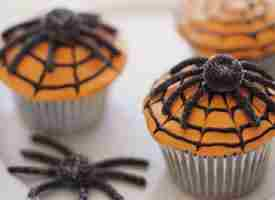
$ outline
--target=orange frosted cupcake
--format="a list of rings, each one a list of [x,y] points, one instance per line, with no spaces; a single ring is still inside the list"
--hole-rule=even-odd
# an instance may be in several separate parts
[[[275,5],[274,1],[270,0],[209,0],[193,1],[183,0],[182,15],[179,17],[178,26],[179,33],[187,40],[198,55],[208,57],[220,53],[228,53],[239,59],[243,59],[260,62],[261,66],[267,71],[275,74],[274,58],[275,50]]]
[[[14,91],[18,107],[23,118],[32,129],[51,132],[74,132],[94,124],[103,111],[106,89],[120,73],[125,65],[126,57],[121,47],[117,30],[111,26],[102,22],[99,16],[88,13],[76,13],[70,10],[64,9],[55,9],[43,16],[13,26],[2,33],[2,36],[5,43],[0,53],[2,67],[0,69],[0,77],[3,82]]]
[[[152,89],[144,102],[144,115],[150,133],[162,149],[167,162],[174,177],[183,190],[197,196],[210,199],[231,199],[242,195],[253,190],[261,180],[265,171],[265,167],[269,159],[270,151],[270,143],[275,134],[275,98],[274,94],[275,84],[272,78],[257,66],[246,61],[240,61],[226,55],[218,55],[209,59],[200,57],[183,61],[155,82]]]

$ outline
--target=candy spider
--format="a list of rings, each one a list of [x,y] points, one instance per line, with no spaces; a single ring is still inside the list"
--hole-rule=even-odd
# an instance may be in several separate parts
[[[112,200],[121,200],[125,199],[107,182],[110,180],[124,181],[138,186],[145,187],[146,185],[146,180],[142,177],[128,173],[116,169],[109,169],[115,167],[122,167],[122,166],[147,168],[149,164],[147,160],[132,158],[116,158],[94,163],[90,163],[86,157],[75,153],[65,146],[48,137],[40,135],[34,135],[32,138],[33,142],[41,145],[45,145],[54,149],[66,157],[62,159],[39,152],[31,150],[25,150],[21,152],[23,156],[28,159],[46,164],[50,166],[48,169],[36,167],[26,167],[14,166],[8,168],[9,172],[13,174],[42,175],[54,179],[51,181],[34,188],[30,190],[28,197],[31,199],[35,199],[40,193],[53,189],[60,188],[64,188],[78,189],[80,196],[80,200],[87,200],[89,190],[92,189],[100,190],[107,194]]]
[[[257,97],[261,100],[266,103],[268,111],[275,112],[275,105],[268,92],[262,91],[259,87],[259,85],[275,90],[275,83],[272,77],[262,70],[255,64],[245,61],[240,61],[227,55],[217,55],[209,59],[201,57],[198,57],[186,60],[182,62],[170,70],[169,74],[170,78],[169,78],[154,88],[151,92],[152,97],[165,93],[170,86],[177,84],[177,89],[168,98],[164,99],[164,103],[162,111],[166,115],[171,115],[171,107],[178,97],[182,97],[182,92],[188,88],[199,84],[199,88],[192,97],[185,102],[184,109],[181,118],[181,124],[183,128],[186,127],[186,122],[191,113],[192,109],[205,93],[224,93],[231,94],[238,104],[238,106],[242,108],[251,121],[255,126],[259,126],[260,120],[256,115],[247,96],[243,95],[240,89],[243,88],[247,89],[252,95]],[[191,64],[193,67],[189,68]]]
[[[8,50],[15,47],[17,45],[23,43],[23,47],[17,54],[13,60],[8,66],[9,72],[15,74],[17,67],[27,53],[37,45],[47,40],[49,44],[48,55],[46,66],[48,73],[53,71],[54,54],[60,43],[69,45],[76,43],[84,46],[92,51],[94,56],[103,61],[108,66],[112,66],[112,64],[108,58],[100,51],[100,47],[103,47],[109,50],[113,56],[120,55],[121,53],[108,39],[101,34],[95,29],[100,29],[112,36],[115,36],[117,32],[114,28],[101,22],[100,18],[96,15],[85,13],[80,13],[78,14],[66,9],[55,9],[47,14],[43,17],[34,19],[21,24],[18,24],[4,31],[2,35],[3,39],[6,43],[5,47],[0,52],[0,57],[3,57]]]

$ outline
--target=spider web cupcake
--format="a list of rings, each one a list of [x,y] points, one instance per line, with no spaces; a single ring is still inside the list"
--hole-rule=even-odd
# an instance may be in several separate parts
[[[103,111],[104,101],[107,87],[121,73],[126,61],[126,57],[119,42],[118,31],[113,27],[104,23],[98,15],[87,13],[76,13],[70,10],[64,9],[55,9],[45,15],[11,27],[2,33],[5,44],[0,53],[3,67],[0,70],[0,77],[15,93],[17,104],[21,114],[31,128],[43,131],[73,132],[91,125],[98,119]]]
[[[275,7],[274,2],[269,0],[238,0],[234,1],[224,0],[211,0],[209,1],[203,0],[201,1],[184,1],[184,5],[182,7],[182,13],[179,18],[178,23],[178,29],[181,36],[188,41],[188,42],[195,51],[197,55],[208,57],[220,53],[225,53],[233,55],[236,58],[259,62],[265,70],[274,74],[274,70],[272,66],[274,63],[275,43],[274,45],[275,37],[275,14],[274,16]]]
[[[217,55],[209,59],[201,57],[186,60],[173,68],[155,83],[150,93],[145,99],[144,112],[146,121],[149,131],[162,149],[173,176],[184,190],[198,196],[211,199],[231,198],[240,196],[252,190],[260,181],[269,158],[270,148],[269,144],[275,133],[275,98],[274,93],[275,85],[273,79],[266,73],[255,65],[246,61],[240,61],[226,55]]]

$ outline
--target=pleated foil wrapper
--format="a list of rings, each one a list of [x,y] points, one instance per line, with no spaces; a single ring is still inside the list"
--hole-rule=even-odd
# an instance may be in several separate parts
[[[250,152],[245,154],[225,157],[208,157],[196,156],[189,152],[177,150],[165,146],[161,146],[162,151],[171,173],[172,177],[184,192],[188,193],[201,199],[215,200],[226,199],[234,199],[242,196],[252,191],[260,184],[263,179],[270,156],[271,152],[271,144],[265,144],[256,151]]]
[[[81,97],[80,99],[67,101],[36,102],[31,101],[14,93],[16,105],[20,115],[24,123],[33,131],[40,133],[45,133],[57,135],[60,134],[77,134],[81,131],[87,130],[88,128],[92,128],[97,125],[100,118],[101,118],[104,111],[106,92],[108,91],[104,90],[102,91],[90,96]]]

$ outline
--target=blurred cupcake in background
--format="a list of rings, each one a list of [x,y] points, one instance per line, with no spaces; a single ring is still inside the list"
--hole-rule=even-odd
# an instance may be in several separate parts
[[[187,40],[197,55],[206,56],[208,57],[220,53],[228,53],[239,59],[244,59],[252,61],[257,61],[267,72],[271,72],[275,76],[275,1],[270,0],[197,0],[191,1],[187,0],[182,0],[183,4],[180,8],[180,14],[177,20],[177,24],[180,35]]]
[[[121,72],[126,62],[126,55],[122,48],[117,30],[113,27],[104,23],[98,15],[87,13],[77,13],[71,10],[65,9],[55,9],[43,16],[38,17],[11,27],[1,34],[5,43],[0,53],[2,64],[0,71],[0,77],[5,84],[13,91],[17,106],[23,119],[31,129],[42,132],[69,133],[78,131],[94,125],[103,113],[104,103],[106,97],[107,87]]]
[[[239,61],[228,55],[218,55],[209,59],[199,57],[185,60],[173,68],[154,83],[153,87],[144,102],[144,113],[147,126],[150,133],[160,146],[173,177],[182,190],[202,199],[230,199],[241,196],[253,190],[262,181],[270,155],[272,138],[275,134],[275,98],[274,94],[275,84],[267,73],[246,61]]]

